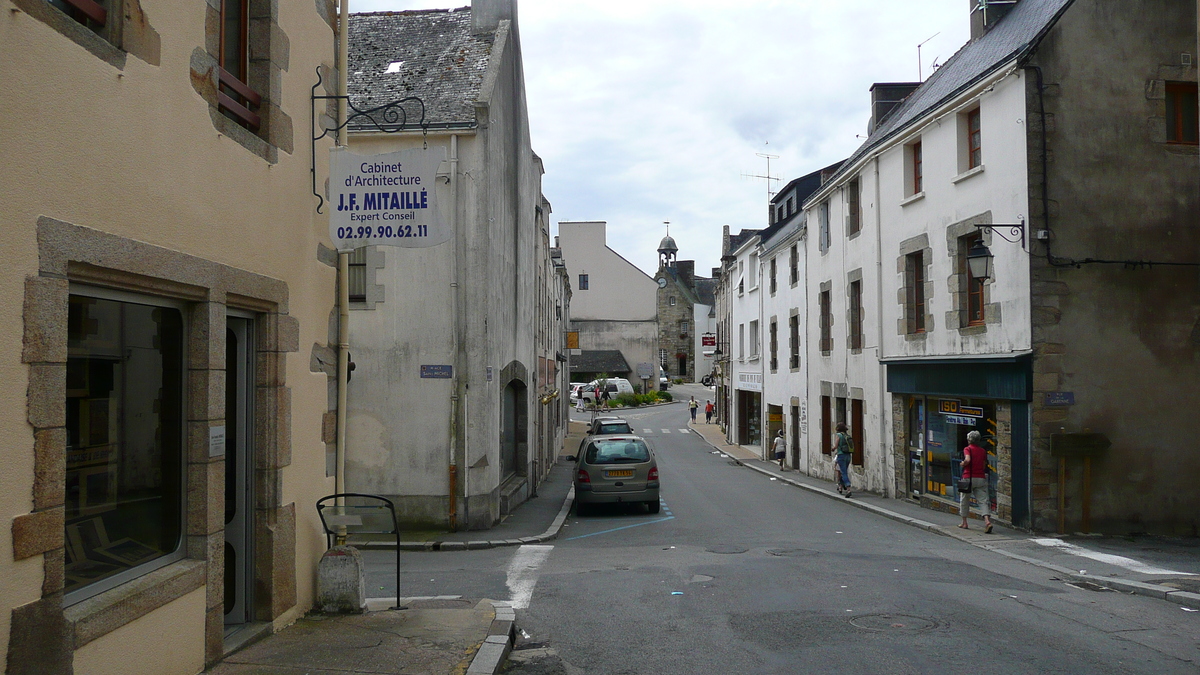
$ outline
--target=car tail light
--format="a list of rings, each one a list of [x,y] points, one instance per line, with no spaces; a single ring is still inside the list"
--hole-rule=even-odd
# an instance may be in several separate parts
[[[590,483],[590,476],[586,470],[580,469],[578,473],[577,479],[579,483]]]
[[[647,479],[650,481],[655,481],[659,479],[659,473],[657,467],[652,467],[649,471]]]

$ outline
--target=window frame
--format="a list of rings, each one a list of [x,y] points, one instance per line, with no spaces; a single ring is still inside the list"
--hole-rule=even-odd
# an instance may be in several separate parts
[[[180,435],[178,441],[179,463],[179,533],[175,549],[158,557],[79,588],[63,592],[63,607],[72,606],[187,558],[189,494],[188,471],[189,464],[188,431],[191,419],[188,415],[190,378],[189,339],[192,327],[189,315],[189,303],[169,298],[101,287],[72,281],[69,285],[68,297],[79,296],[129,304],[175,309],[180,315],[180,343],[181,364],[179,402]],[[65,539],[66,518],[63,523]],[[66,469],[64,464],[64,483]]]
[[[855,280],[850,282],[848,291],[849,331],[849,348],[853,351],[862,351],[863,329],[862,322],[863,318],[862,305],[862,280]]]
[[[776,317],[771,317],[769,324],[769,364],[771,372],[776,372],[778,368],[778,323]]]
[[[827,355],[832,352],[833,347],[832,332],[832,290],[821,290],[818,297],[820,338],[819,349],[823,354]]]
[[[235,122],[256,134],[262,126],[262,118],[253,110],[261,107],[263,97],[248,84],[250,67],[249,52],[250,31],[249,8],[251,0],[219,0],[218,17],[218,108]],[[228,68],[227,51],[228,40],[227,29],[227,4],[235,1],[239,3],[237,46],[238,56],[237,71]]]
[[[800,366],[799,314],[792,314],[789,318],[789,368],[792,370],[798,370]]]
[[[834,426],[832,419],[832,397],[828,395],[822,395],[820,398],[821,412],[821,454],[826,455],[830,455],[833,449],[832,444],[832,438]]]
[[[589,286],[590,284],[589,273],[579,273],[578,276],[578,290],[583,291],[590,290]]]
[[[906,325],[908,334],[922,334],[926,332],[925,311],[926,302],[924,286],[925,282],[924,251],[916,251],[905,255],[905,307],[907,318]]]
[[[977,107],[966,113],[967,155],[967,169],[969,170],[982,166],[981,135],[981,116],[980,112],[981,108]]]
[[[828,251],[831,245],[830,226],[830,211],[829,200],[827,199],[818,204],[819,247],[822,254]]]
[[[790,257],[789,261],[790,269],[790,275],[789,279],[791,287],[795,287],[798,283],[798,264],[799,260],[798,249],[798,244],[792,244],[790,248]]]
[[[911,144],[912,182],[911,186],[913,195],[919,194],[923,192],[923,147],[921,139]]]
[[[368,282],[367,275],[367,247],[359,247],[347,252],[348,301],[354,303],[367,303],[367,288]],[[356,292],[360,289],[356,287],[361,281],[361,292]]]
[[[846,194],[847,208],[848,212],[847,217],[847,236],[851,237],[858,234],[861,230],[861,184],[859,178],[856,177],[847,183]]]
[[[775,295],[777,290],[777,256],[772,256],[769,262],[769,291],[771,295]]]
[[[1196,135],[1195,140],[1186,140],[1185,118],[1184,111],[1189,108],[1195,116],[1197,103],[1198,89],[1196,82],[1166,81],[1164,85],[1164,113],[1166,136],[1166,143],[1174,145],[1200,145],[1200,129],[1191,129]]]
[[[985,280],[978,280],[973,277],[965,255],[971,248],[974,243],[983,239],[982,233],[977,233],[963,238],[962,261],[966,283],[964,310],[966,314],[966,326],[970,327],[984,325],[986,321]]]

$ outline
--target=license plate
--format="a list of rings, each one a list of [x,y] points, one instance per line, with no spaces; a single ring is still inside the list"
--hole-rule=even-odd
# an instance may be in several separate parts
[[[626,478],[633,477],[635,472],[631,469],[627,470],[611,470],[606,472],[606,477],[611,478]]]

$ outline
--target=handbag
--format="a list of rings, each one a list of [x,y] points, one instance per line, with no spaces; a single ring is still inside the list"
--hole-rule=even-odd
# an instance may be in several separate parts
[[[956,485],[957,491],[961,494],[968,494],[972,492],[972,482],[970,478],[966,477],[961,477],[957,480]]]

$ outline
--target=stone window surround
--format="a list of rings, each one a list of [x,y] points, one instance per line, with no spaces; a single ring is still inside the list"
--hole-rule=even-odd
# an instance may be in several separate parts
[[[824,335],[827,330],[829,336],[830,348],[832,344],[832,329],[834,325],[832,303],[832,280],[821,282],[819,286],[818,300],[817,304],[820,311],[820,296],[825,293],[829,293],[828,314],[822,314],[819,318],[819,322],[828,321],[828,326],[824,327],[819,324],[818,326],[822,339],[818,342],[823,342]],[[828,349],[820,349],[823,345],[819,343],[820,354],[823,356],[830,356],[832,352],[832,348]]]
[[[903,336],[908,341],[924,341],[927,335],[934,330],[933,316],[930,310],[935,285],[930,276],[933,257],[933,251],[929,244],[929,237],[926,232],[901,242],[897,259],[897,272],[900,280],[897,292],[897,301],[900,307],[900,315],[898,319],[897,334]],[[924,332],[909,332],[908,327],[910,309],[907,302],[907,256],[922,251],[922,264],[925,269],[924,282],[925,321]]]
[[[1148,124],[1147,125],[1149,140],[1160,145],[1170,154],[1193,155],[1200,154],[1200,145],[1172,143],[1166,140],[1166,82],[1197,82],[1197,73],[1195,65],[1188,67],[1177,65],[1159,65],[1154,78],[1146,80],[1145,97],[1147,101]]]
[[[988,324],[999,324],[1001,320],[1001,303],[988,303],[995,280],[993,276],[984,282],[984,324],[969,325],[968,308],[966,262],[963,238],[978,233],[982,235],[983,243],[990,247],[993,242],[993,235],[990,229],[979,230],[976,225],[989,224],[993,222],[990,210],[947,226],[946,233],[947,251],[951,273],[947,280],[947,288],[952,309],[945,313],[946,324],[947,328],[957,330],[962,336],[986,334]]]
[[[799,309],[794,307],[789,309],[789,370],[794,373],[799,372],[801,364],[801,336],[799,324],[803,322],[799,319]],[[791,320],[795,317],[798,323],[795,338],[795,344],[792,343],[791,326]]]
[[[156,66],[160,65],[161,49],[161,37],[151,25],[138,0],[122,0],[118,8],[114,2],[107,3],[109,22],[102,35],[88,28],[45,0],[11,0],[16,9],[49,26],[81,47],[118,70],[124,71],[127,55],[131,54],[151,65]]]
[[[860,347],[848,349],[853,354],[862,354],[865,335],[865,304],[866,294],[862,290],[863,272],[860,267],[847,273],[846,282],[846,291],[847,305],[845,310],[846,314],[847,331],[846,338],[848,347],[853,344],[852,337],[852,332],[855,328],[850,303],[852,283],[856,282],[860,283],[858,327],[859,331],[859,341]]]
[[[289,70],[290,40],[279,24],[279,3],[275,0],[247,0],[249,24],[248,54],[249,66],[246,84],[262,97],[262,102],[257,111],[262,123],[257,132],[247,129],[225,115],[218,107],[218,92],[221,22],[220,18],[221,0],[205,0],[205,44],[193,50],[190,61],[191,81],[194,89],[209,105],[210,118],[215,129],[271,164],[278,163],[280,150],[288,154],[294,152],[294,130],[292,120],[282,109],[282,73]],[[330,73],[322,72],[327,94],[334,94],[332,78],[324,78]],[[322,7],[318,5],[315,9],[327,20]]]
[[[270,622],[295,605],[295,504],[282,504],[282,469],[291,463],[291,393],[284,380],[286,352],[298,351],[299,324],[288,312],[288,288],[284,282],[160,247],[41,216],[38,221],[39,275],[25,278],[23,362],[29,364],[27,414],[34,438],[33,511],[12,520],[14,559],[43,555],[44,576],[41,599],[12,610],[9,663],[10,673],[57,663],[69,667],[76,649],[198,589],[206,588],[205,661],[210,664],[223,657],[224,458],[208,456],[208,428],[224,424],[225,326],[227,307],[256,312],[255,517],[256,619]],[[187,302],[186,463],[185,558],[64,608],[65,426],[66,321],[71,282],[175,299]]]
[[[778,370],[778,348],[779,344],[778,333],[778,315],[772,315],[769,319],[768,345],[769,355],[768,365],[771,372],[775,374]]]
[[[377,284],[377,270],[384,269],[386,260],[384,252],[380,246],[366,246],[365,251],[365,301],[352,301],[348,307],[352,310],[376,310],[376,305],[385,302],[385,290],[384,286]]]

